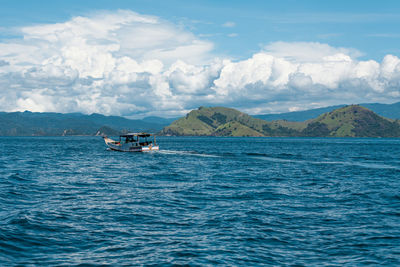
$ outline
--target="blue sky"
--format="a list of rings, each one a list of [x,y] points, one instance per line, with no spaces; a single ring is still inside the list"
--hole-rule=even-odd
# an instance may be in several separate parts
[[[79,15],[86,15],[97,10],[106,10],[129,9],[142,14],[155,15],[175,23],[179,24],[197,34],[216,43],[216,53],[224,53],[239,58],[244,58],[259,50],[261,46],[270,42],[281,41],[291,42],[295,41],[328,43],[333,46],[352,47],[361,51],[366,58],[379,60],[388,53],[400,55],[400,4],[397,0],[379,1],[358,0],[348,1],[322,1],[318,0],[290,1],[266,1],[261,0],[239,1],[235,0],[227,1],[201,0],[197,1],[173,0],[168,1],[152,0],[112,0],[81,1],[77,0],[61,1],[0,1],[2,7],[0,11],[0,25],[4,28],[37,24],[62,22]],[[220,27],[227,22],[234,22],[234,27]],[[236,37],[228,37],[229,33]],[[3,33],[3,38],[8,35]]]
[[[149,115],[180,115],[200,105],[227,105],[253,114],[299,110],[333,104],[369,102],[394,102],[400,100],[399,84],[400,30],[400,2],[396,1],[164,1],[115,1],[71,1],[0,1],[0,49],[0,86],[6,87],[0,95],[0,109],[7,111],[19,110],[100,113],[135,117]],[[147,92],[162,102],[130,100],[136,96],[143,96]],[[95,31],[103,27],[110,29],[99,37]],[[149,29],[149,22],[137,23],[139,17],[153,20]],[[94,31],[82,33],[88,24],[100,26],[89,28]],[[147,41],[149,45],[131,45]],[[130,18],[122,22],[115,17]],[[103,49],[106,43],[114,44]]]

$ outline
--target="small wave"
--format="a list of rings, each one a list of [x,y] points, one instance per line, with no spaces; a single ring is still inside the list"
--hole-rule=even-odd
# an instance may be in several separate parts
[[[250,153],[245,153],[246,155],[251,156],[263,156],[267,157],[270,156],[264,153],[258,153],[252,152]]]
[[[13,173],[15,174],[11,174],[8,178],[8,179],[13,180],[19,182],[25,182],[29,181],[28,179],[24,178],[18,173]]]
[[[220,156],[225,157],[234,157],[239,156],[237,154],[230,152],[223,152],[225,153],[221,153]]]

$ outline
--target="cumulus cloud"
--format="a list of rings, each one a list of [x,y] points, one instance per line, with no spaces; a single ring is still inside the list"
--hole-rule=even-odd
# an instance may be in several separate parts
[[[212,43],[198,38],[191,33],[157,17],[141,15],[131,11],[121,10],[116,12],[103,12],[87,17],[76,17],[64,23],[30,26],[19,29],[23,38],[0,43],[0,83],[2,90],[0,103],[3,110],[10,111],[18,110],[47,111],[58,111],[62,112],[79,111],[87,113],[96,112],[111,114],[126,115],[154,110],[161,112],[163,107],[182,109],[180,104],[166,104],[174,99],[165,72],[182,58],[187,64],[202,65],[211,60]]]
[[[299,62],[312,62],[314,61],[319,62],[323,57],[330,56],[334,56],[340,54],[348,55],[353,58],[356,58],[362,55],[359,51],[355,49],[345,48],[336,48],[326,44],[315,42],[284,42],[280,41],[271,43],[263,48],[263,52],[267,53],[279,58],[283,58],[290,61]]]
[[[276,42],[268,45],[248,59],[238,61],[216,58],[213,54],[213,44],[173,24],[156,17],[138,14],[131,11],[122,10],[114,12],[104,12],[85,17],[76,17],[62,23],[24,27],[19,30],[23,38],[0,42],[0,109],[6,111],[44,111],[98,113],[129,116],[159,115],[166,116],[176,116],[202,105],[223,105],[237,108],[250,113],[260,113],[296,110],[333,104],[369,102],[392,102],[400,100],[400,58],[389,54],[380,62],[372,60],[357,60],[362,54],[354,49],[334,47],[319,43],[294,43]]]
[[[353,56],[359,54],[355,51],[331,47],[325,44],[310,43],[308,48],[306,43],[284,43],[280,42],[271,44],[263,51],[254,55],[249,59],[238,62],[225,62],[219,78],[214,81],[215,91],[221,98],[230,99],[233,105],[240,105],[237,99],[247,99],[251,102],[262,99],[263,104],[243,105],[242,109],[251,113],[270,112],[296,110],[334,104],[370,102],[374,101],[391,102],[397,101],[400,90],[400,59],[392,55],[387,55],[380,64],[374,60],[360,61]],[[288,47],[287,53],[283,50]],[[306,54],[300,53],[300,51],[307,52]]]

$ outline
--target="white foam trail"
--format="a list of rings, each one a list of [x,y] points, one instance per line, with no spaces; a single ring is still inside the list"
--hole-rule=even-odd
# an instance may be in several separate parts
[[[162,154],[179,155],[195,156],[202,157],[212,157],[216,158],[217,157],[221,157],[217,155],[205,154],[198,153],[194,151],[185,151],[167,150],[160,150],[156,152]]]
[[[387,169],[400,170],[400,168],[399,167],[385,164],[375,163],[368,163],[352,162],[330,161],[309,161],[305,160],[285,159],[269,157],[266,157],[252,156],[252,158],[274,162],[291,163],[303,163],[307,164],[324,165],[337,165],[352,166],[356,166],[364,168],[375,169]]]
[[[395,166],[385,164],[373,163],[368,163],[350,162],[331,161],[326,161],[328,162],[311,162],[314,164],[326,164],[339,165],[352,166],[356,166],[365,168],[376,169],[391,169],[400,170],[400,168],[399,168]]]
[[[290,162],[303,163],[307,161],[297,160],[285,159],[269,157],[251,156],[253,158],[263,160],[274,162],[286,162],[288,163]]]

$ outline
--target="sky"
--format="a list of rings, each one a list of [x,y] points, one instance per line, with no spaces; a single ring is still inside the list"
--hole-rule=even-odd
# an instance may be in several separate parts
[[[148,116],[176,117],[200,106],[223,106],[235,108],[250,114],[262,114],[294,111],[340,104],[373,103],[392,103],[400,101],[400,1],[297,1],[289,0],[273,1],[177,0],[163,1],[159,0],[35,1],[0,1],[0,111],[68,112],[97,113],[137,118]]]

